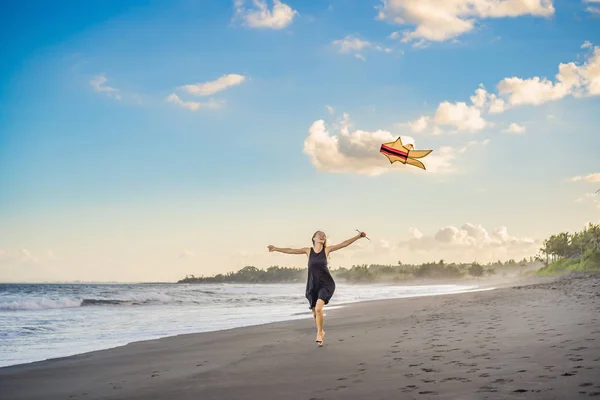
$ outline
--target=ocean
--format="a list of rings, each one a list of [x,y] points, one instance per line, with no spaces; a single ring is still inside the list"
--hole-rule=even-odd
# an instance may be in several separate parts
[[[189,333],[213,331],[294,319],[313,319],[304,294],[305,283],[291,284],[0,284],[0,367],[14,365],[115,347],[132,342]],[[434,285],[408,286],[384,284],[370,285],[353,285],[338,283],[335,295],[325,310],[361,301],[435,295],[480,290],[476,285]]]

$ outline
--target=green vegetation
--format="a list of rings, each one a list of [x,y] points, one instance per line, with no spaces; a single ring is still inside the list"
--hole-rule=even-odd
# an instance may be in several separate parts
[[[600,272],[600,225],[591,223],[582,231],[571,234],[567,232],[554,235],[544,241],[544,247],[540,249],[540,254],[528,259],[524,258],[518,263],[513,258],[505,262],[499,261],[483,265],[476,262],[468,263],[446,263],[442,260],[415,265],[399,262],[395,265],[366,264],[354,265],[350,268],[341,267],[329,270],[336,281],[354,283],[397,282],[416,280],[458,280],[471,277],[476,279],[493,276],[524,276],[534,274],[542,276],[567,273],[571,271]],[[208,277],[187,276],[177,283],[297,283],[306,281],[307,268],[272,266],[265,270],[250,266],[246,266],[239,271]]]
[[[600,272],[600,224],[589,224],[584,230],[572,234],[567,232],[553,235],[544,242],[544,247],[540,250],[541,254],[545,256],[546,261],[545,266],[537,271],[537,275],[544,276],[562,274],[568,273],[572,271],[591,272]]]
[[[473,263],[469,268],[468,270],[469,274],[475,277],[480,277],[485,273],[484,267],[477,263]]]
[[[329,270],[336,281],[354,283],[398,282],[418,279],[441,280],[458,280],[470,276],[478,278],[484,276],[491,276],[497,274],[497,269],[503,273],[521,274],[523,266],[531,266],[537,263],[533,258],[525,259],[518,263],[512,259],[506,262],[497,261],[484,266],[477,263],[454,263],[446,264],[443,260],[416,265],[408,264],[387,265],[373,264],[354,265],[350,268],[341,267]],[[209,277],[196,277],[190,274],[177,283],[281,283],[304,282],[306,278],[307,268],[273,266],[265,270],[259,269],[253,266],[247,266],[238,271]]]
[[[305,279],[306,269],[272,266],[266,270],[262,270],[252,266],[247,266],[236,272],[230,272],[226,274],[221,274],[211,277],[196,277],[193,275],[189,275],[184,278],[177,283],[282,283],[303,281]]]

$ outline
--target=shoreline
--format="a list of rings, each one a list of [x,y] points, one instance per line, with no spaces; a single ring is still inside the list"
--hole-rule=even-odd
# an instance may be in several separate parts
[[[285,317],[265,322],[259,322],[231,327],[222,327],[210,330],[194,332],[184,332],[168,334],[161,336],[150,337],[135,339],[128,342],[120,342],[112,344],[107,343],[106,346],[100,346],[71,354],[67,354],[52,356],[45,359],[38,359],[7,365],[0,365],[0,369],[48,361],[68,357],[78,356],[99,351],[116,349],[129,345],[150,340],[166,339],[189,334],[199,334],[224,331],[231,329],[238,329],[246,327],[259,326],[268,324],[300,320],[306,318],[312,318],[312,314],[308,307],[304,307],[303,305],[299,307],[300,311],[289,314]],[[495,289],[496,285],[487,284],[476,287],[472,285],[466,285],[458,291],[454,292],[429,293],[417,294],[410,293],[399,297],[364,299],[352,301],[340,302],[334,301],[325,307],[325,311],[339,309],[346,307],[351,307],[361,303],[366,303],[375,301],[398,300],[434,296],[443,296],[451,294],[467,293]],[[414,286],[463,286],[452,283],[429,284],[413,285]],[[359,284],[362,286],[369,286],[376,287],[380,285],[376,284]],[[395,286],[383,283],[383,287]],[[8,310],[9,312],[14,311],[29,311],[27,310]],[[78,308],[83,306],[73,306],[68,308]],[[397,285],[402,286],[410,287],[410,285]]]
[[[493,290],[406,298],[362,301],[345,307],[326,309],[324,347],[318,348],[314,342],[315,330],[312,319],[291,320],[211,332],[193,333],[135,342],[128,345],[71,356],[0,368],[0,392],[12,399],[97,398],[109,399],[216,398],[266,399],[293,398],[304,399],[355,398],[516,399],[568,399],[600,395],[600,275],[585,274],[523,282]]]

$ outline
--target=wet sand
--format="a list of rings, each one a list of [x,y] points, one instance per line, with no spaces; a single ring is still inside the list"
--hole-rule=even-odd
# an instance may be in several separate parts
[[[113,349],[23,365],[0,368],[0,399],[262,399],[557,399],[600,398],[600,275],[573,275],[539,283],[479,292],[359,303],[336,309],[326,310],[324,347],[319,348],[314,341],[316,334],[312,318],[216,332],[184,335],[134,343]]]

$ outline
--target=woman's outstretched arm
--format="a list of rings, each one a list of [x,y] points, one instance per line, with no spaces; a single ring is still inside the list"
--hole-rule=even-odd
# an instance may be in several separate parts
[[[346,247],[362,237],[366,236],[364,232],[361,232],[355,236],[340,243],[336,245],[330,246],[327,247],[328,252],[330,253],[333,251],[339,250],[340,249]]]
[[[269,244],[268,248],[270,252],[276,251],[288,254],[307,254],[309,249],[307,248],[294,249],[290,248],[279,248]]]

